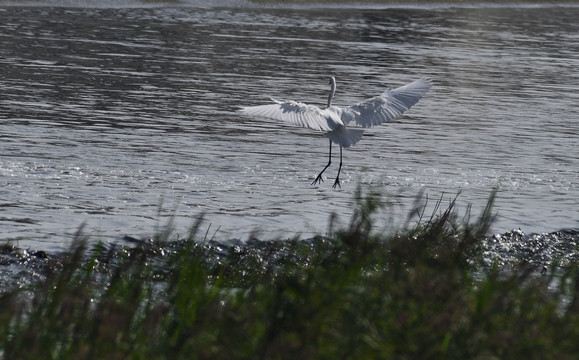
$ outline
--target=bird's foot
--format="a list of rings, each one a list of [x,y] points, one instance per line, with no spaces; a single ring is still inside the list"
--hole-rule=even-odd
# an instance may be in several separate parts
[[[320,184],[323,182],[322,173],[320,173],[312,183],[311,185]]]
[[[336,177],[335,181],[332,187],[335,189],[337,185],[341,190],[341,187],[339,177]]]

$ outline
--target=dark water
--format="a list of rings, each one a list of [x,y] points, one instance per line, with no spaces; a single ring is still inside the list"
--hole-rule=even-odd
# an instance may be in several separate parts
[[[174,217],[176,231],[182,238],[198,216],[204,215],[209,236],[217,239],[246,238],[257,229],[259,238],[281,238],[325,232],[332,212],[345,224],[352,211],[353,195],[358,185],[382,192],[389,203],[380,226],[403,223],[418,194],[428,195],[430,209],[437,198],[449,199],[461,190],[458,202],[463,210],[472,202],[475,216],[481,212],[494,185],[501,184],[495,208],[499,215],[492,230],[498,233],[519,227],[528,233],[579,227],[579,71],[579,7],[570,6],[365,8],[346,4],[324,7],[258,7],[235,3],[148,6],[122,5],[99,7],[86,3],[75,6],[13,5],[0,8],[0,240],[16,239],[21,246],[51,249],[64,247],[81,224],[94,239],[112,241],[125,235],[147,237]],[[266,103],[269,96],[299,100],[323,106],[327,99],[329,75],[337,77],[336,105],[348,105],[426,75],[432,78],[435,84],[425,98],[399,121],[368,130],[358,146],[345,150],[341,191],[331,189],[337,163],[326,171],[328,178],[321,186],[309,185],[327,162],[327,140],[317,132],[237,115],[238,106]]]

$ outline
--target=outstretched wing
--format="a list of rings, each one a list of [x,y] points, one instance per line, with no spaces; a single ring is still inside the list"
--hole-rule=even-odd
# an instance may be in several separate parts
[[[365,127],[369,127],[382,124],[392,120],[399,116],[416,104],[430,88],[432,84],[428,78],[422,78],[421,79],[393,90],[390,88],[381,95],[351,106],[345,109],[342,114],[342,119],[346,124],[353,120],[360,126]]]
[[[243,107],[239,110],[245,114],[265,117],[283,121],[295,125],[323,131],[331,131],[344,124],[336,112],[325,109],[321,109],[316,106],[294,101],[285,101],[272,99],[276,104],[271,104],[247,107]]]

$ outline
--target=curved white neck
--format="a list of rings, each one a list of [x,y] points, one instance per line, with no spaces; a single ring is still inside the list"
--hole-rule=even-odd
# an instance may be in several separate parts
[[[331,102],[333,98],[335,92],[336,86],[335,78],[331,76],[330,81],[331,89],[330,93],[328,97],[327,107],[328,109],[331,105]]]

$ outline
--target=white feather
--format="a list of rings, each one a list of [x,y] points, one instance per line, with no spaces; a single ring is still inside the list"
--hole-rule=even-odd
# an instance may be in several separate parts
[[[392,120],[401,115],[408,110],[420,100],[432,85],[429,79],[422,78],[418,80],[393,90],[389,89],[379,96],[367,100],[356,104],[344,109],[342,119],[346,124],[353,120],[360,126],[365,127],[369,127],[379,125]]]
[[[339,115],[331,109],[321,109],[316,106],[294,101],[287,101],[272,99],[276,103],[274,104],[247,107],[243,107],[240,111],[248,115],[261,116],[278,120],[284,121],[293,125],[310,128],[322,131],[331,131],[344,124]]]
[[[364,129],[356,129],[348,128],[344,126],[341,126],[336,129],[325,134],[329,139],[335,143],[339,144],[342,146],[347,148],[355,144],[360,141],[363,135]]]

